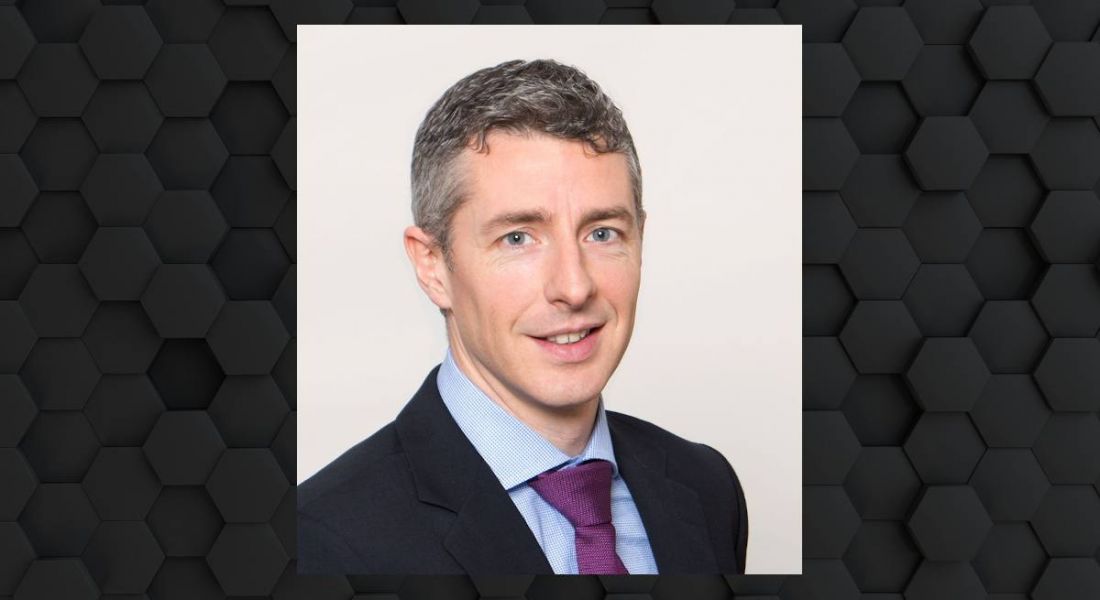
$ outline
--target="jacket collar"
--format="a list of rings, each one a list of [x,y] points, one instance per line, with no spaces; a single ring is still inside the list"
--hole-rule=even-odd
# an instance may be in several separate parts
[[[627,483],[646,530],[649,542],[660,574],[712,574],[721,572],[715,559],[702,506],[696,491],[669,476],[666,451],[635,426],[628,423],[619,413],[607,411],[608,421],[621,475]]]
[[[489,467],[459,428],[444,405],[436,384],[438,366],[431,371],[418,391],[397,417],[395,427],[411,469],[419,501],[455,512],[455,518],[444,539],[444,546],[468,574],[553,574],[552,569],[522,516]],[[626,424],[614,413],[608,412],[608,420],[620,473],[627,483],[646,529],[660,573],[717,573],[718,569],[711,547],[699,498],[693,490],[668,477],[665,453],[635,428]]]
[[[468,574],[554,574],[552,569],[522,516],[489,467],[462,433],[442,402],[436,383],[437,367],[430,372],[420,389],[397,417],[395,427],[411,469],[419,500],[454,512],[455,518],[444,539],[444,546]]]

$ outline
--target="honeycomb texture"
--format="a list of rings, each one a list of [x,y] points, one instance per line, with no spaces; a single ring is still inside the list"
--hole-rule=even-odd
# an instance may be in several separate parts
[[[744,599],[1100,598],[1100,379],[1100,35],[1100,9],[1089,1],[897,0],[163,0],[26,0],[0,3],[0,546],[0,598],[227,598],[416,600],[421,598]],[[300,577],[295,574],[294,494],[295,64],[295,23],[403,24],[651,24],[788,23],[804,25],[804,115],[804,575],[797,577]]]

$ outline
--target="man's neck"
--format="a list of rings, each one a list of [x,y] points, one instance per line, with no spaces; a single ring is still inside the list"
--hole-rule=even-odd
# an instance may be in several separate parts
[[[557,408],[542,406],[536,403],[518,398],[465,355],[466,354],[452,345],[452,356],[458,369],[488,397],[517,419],[525,424],[568,456],[577,456],[583,451],[591,437],[599,407],[599,396],[579,405]]]

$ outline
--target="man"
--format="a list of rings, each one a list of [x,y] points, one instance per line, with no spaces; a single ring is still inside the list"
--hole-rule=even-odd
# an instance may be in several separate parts
[[[508,62],[473,73],[456,83],[431,107],[416,136],[412,164],[413,226],[405,230],[404,244],[420,286],[444,316],[450,349],[395,420],[298,486],[298,565],[301,573],[504,574],[743,573],[748,530],[745,500],[733,468],[715,449],[686,441],[647,422],[605,410],[601,393],[630,343],[639,288],[645,215],[641,202],[641,173],[635,148],[620,111],[595,83],[578,70],[547,60]]]

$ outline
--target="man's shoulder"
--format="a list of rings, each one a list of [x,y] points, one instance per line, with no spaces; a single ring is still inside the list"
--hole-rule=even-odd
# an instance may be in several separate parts
[[[328,499],[347,496],[361,490],[367,490],[379,484],[388,483],[402,470],[405,463],[400,442],[396,432],[395,424],[391,422],[367,438],[347,450],[337,458],[300,484],[297,489],[299,511],[303,512],[315,505],[322,504]]]
[[[665,452],[670,460],[687,460],[707,464],[729,465],[727,460],[717,451],[706,444],[690,441],[663,428],[645,420],[625,414],[607,410],[608,421],[613,431],[625,432],[658,447]]]
[[[724,455],[709,445],[688,440],[650,422],[620,413],[607,411],[609,425],[616,440],[616,454],[625,449],[620,442],[624,436],[629,437],[629,447],[643,448],[646,453],[657,448],[663,456],[665,472],[672,478],[700,492],[738,498],[743,494],[736,471]]]

